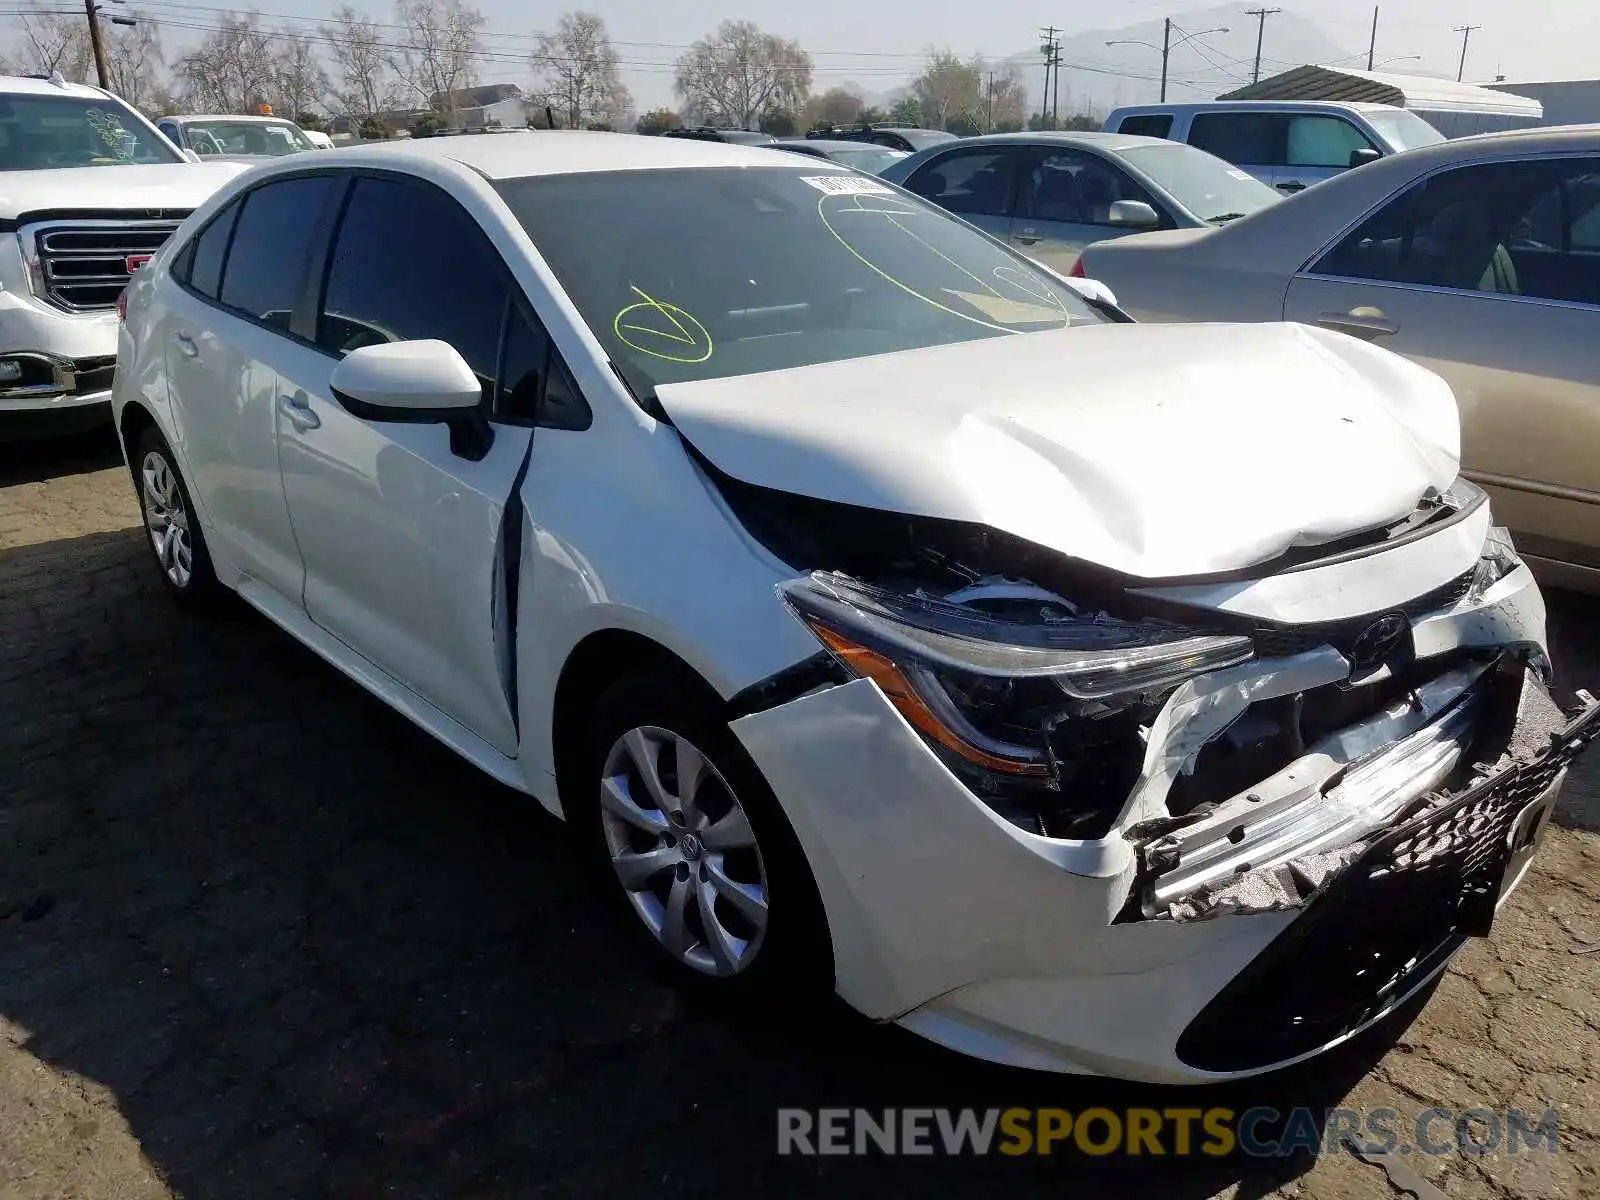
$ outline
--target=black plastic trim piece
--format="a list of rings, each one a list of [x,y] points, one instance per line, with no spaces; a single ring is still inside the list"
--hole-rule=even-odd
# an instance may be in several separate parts
[[[848,682],[851,676],[839,662],[824,650],[741,690],[729,699],[725,707],[725,717],[730,722],[745,716],[777,707],[820,687]]]

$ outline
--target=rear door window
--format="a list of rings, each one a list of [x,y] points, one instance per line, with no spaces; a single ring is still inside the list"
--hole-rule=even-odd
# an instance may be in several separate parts
[[[217,300],[220,289],[223,265],[229,242],[241,205],[239,201],[235,201],[214,218],[186,248],[176,269],[178,275],[193,291],[210,300]]]
[[[1173,122],[1172,114],[1141,114],[1127,117],[1122,120],[1118,131],[1124,134],[1165,138],[1169,136]]]
[[[950,212],[959,214],[1003,217],[1011,215],[1016,155],[1007,150],[976,149],[946,154],[925,165],[910,177],[906,185],[909,190],[924,197]]]
[[[289,331],[294,309],[304,287],[305,270],[319,215],[340,181],[328,174],[269,182],[246,194],[227,255],[219,298],[222,304],[249,317]]]
[[[1273,114],[1253,113],[1211,112],[1195,114],[1190,123],[1188,143],[1234,164],[1258,166],[1286,166],[1289,118]]]

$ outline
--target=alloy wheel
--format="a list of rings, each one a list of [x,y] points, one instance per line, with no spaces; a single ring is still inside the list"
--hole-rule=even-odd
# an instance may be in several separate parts
[[[603,833],[612,864],[633,908],[668,954],[696,971],[713,976],[732,976],[751,966],[760,950],[768,924],[767,876],[748,815],[722,774],[687,738],[658,726],[639,726],[623,734],[612,744],[602,772],[600,801]]]
[[[170,581],[180,589],[187,588],[192,578],[193,554],[188,515],[175,473],[162,453],[151,449],[144,457],[140,469],[141,491],[147,529],[159,563]]]

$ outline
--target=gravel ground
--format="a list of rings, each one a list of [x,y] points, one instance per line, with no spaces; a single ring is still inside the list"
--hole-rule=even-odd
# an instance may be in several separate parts
[[[698,1196],[734,1188],[790,1194],[973,1195],[1368,1198],[1404,1194],[1382,1168],[1344,1155],[1271,1162],[1129,1159],[779,1160],[773,1110],[782,1105],[1330,1105],[1560,1108],[1560,1153],[1410,1159],[1429,1198],[1600,1196],[1600,953],[1573,953],[1600,940],[1600,758],[1580,761],[1534,871],[1488,939],[1471,945],[1421,1005],[1313,1066],[1244,1087],[1179,1092],[994,1070],[953,1058],[906,1035],[832,1010],[785,1022],[697,1005],[641,969],[621,931],[601,914],[556,822],[477,774],[240,605],[197,623],[176,612],[155,584],[127,478],[107,438],[0,448],[0,1044],[0,1197],[515,1196],[600,1193]],[[1552,595],[1553,639],[1563,684],[1600,683],[1594,601]]]

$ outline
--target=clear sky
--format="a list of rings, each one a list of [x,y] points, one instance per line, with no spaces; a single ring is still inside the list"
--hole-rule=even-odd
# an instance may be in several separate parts
[[[570,6],[597,12],[606,20],[640,110],[671,103],[672,61],[688,44],[728,17],[752,20],[770,31],[800,39],[816,60],[815,90],[852,80],[873,91],[886,91],[908,81],[929,46],[1002,58],[1036,46],[1038,27],[1053,22],[1069,34],[1092,29],[1110,29],[1214,7],[1218,0],[1100,0],[1090,4],[1011,0],[936,6],[912,0],[742,0],[672,0],[672,4],[624,0],[579,0]],[[1510,81],[1600,77],[1600,0],[1382,0],[1378,40],[1379,59],[1421,55],[1421,61],[1404,67],[1454,76],[1461,40],[1453,26],[1482,25],[1471,36],[1466,79],[1483,83],[1502,73]],[[524,0],[475,0],[487,18],[489,57],[479,67],[483,81],[530,83],[531,73],[521,60],[531,46],[530,34],[553,26],[567,4],[529,4]],[[1354,52],[1366,48],[1372,16],[1372,0],[1266,0],[1316,22],[1336,42]],[[219,18],[221,0],[132,1],[160,20],[202,26]],[[291,17],[296,28],[306,29],[332,9],[332,0],[256,0],[264,13]],[[382,20],[392,20],[390,0],[352,0]],[[173,48],[202,35],[173,25],[167,41]],[[1268,19],[1264,54],[1272,57],[1272,21]]]

